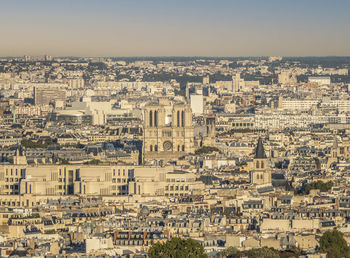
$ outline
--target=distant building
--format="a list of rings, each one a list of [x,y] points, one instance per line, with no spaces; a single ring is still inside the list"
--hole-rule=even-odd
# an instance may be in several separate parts
[[[291,73],[291,71],[290,71],[286,70],[288,71],[282,71],[278,76],[278,82],[282,84],[290,84],[297,83],[297,80],[296,75]]]
[[[160,105],[149,105],[145,108],[144,115],[144,142],[143,151],[145,160],[154,159],[167,160],[179,157],[183,155],[194,151],[194,131],[192,123],[192,111],[189,105],[183,104],[175,104],[172,106],[167,106],[158,104]]]
[[[309,83],[315,83],[319,85],[329,85],[331,82],[331,78],[326,76],[320,76],[316,77],[309,77],[308,80]]]
[[[84,88],[85,84],[84,79],[80,78],[75,78],[71,79],[68,79],[68,84],[69,88],[74,89],[80,89]]]
[[[203,95],[199,94],[191,94],[190,97],[190,103],[193,114],[197,116],[202,115],[203,115],[203,108],[204,104],[203,99]]]
[[[66,99],[66,93],[64,90],[54,89],[46,89],[34,87],[34,99],[35,105],[49,105],[51,101],[62,100],[60,101],[65,101]]]

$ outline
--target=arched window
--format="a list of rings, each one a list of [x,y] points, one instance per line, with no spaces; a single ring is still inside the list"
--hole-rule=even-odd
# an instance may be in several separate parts
[[[157,153],[158,149],[158,145],[155,145],[154,148],[154,149]]]
[[[264,168],[264,163],[265,162],[261,161],[261,168]]]
[[[150,150],[152,153],[153,149],[153,146],[151,144],[150,146]]]
[[[158,111],[154,111],[154,126],[157,127],[158,125]]]
[[[180,111],[177,111],[177,127],[180,127]]]
[[[151,128],[153,125],[153,113],[154,112],[150,111],[149,116],[149,122]]]
[[[184,127],[185,127],[185,120],[184,111],[182,111],[181,114],[181,126]]]
[[[177,151],[180,151],[180,145],[177,146]]]
[[[256,168],[257,168],[261,167],[259,165],[259,161],[257,161],[256,164]]]
[[[182,145],[182,151],[185,151],[185,145]]]

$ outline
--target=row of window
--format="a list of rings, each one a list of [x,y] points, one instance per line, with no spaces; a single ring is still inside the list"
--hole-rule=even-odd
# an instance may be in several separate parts
[[[13,189],[18,190],[18,185],[5,185],[5,189]]]
[[[235,127],[253,127],[253,123],[232,123],[232,126]]]
[[[120,170],[122,169],[115,170],[117,169],[113,169],[113,177],[115,177],[117,173],[118,176],[126,176],[126,169],[124,169]],[[133,174],[134,170],[132,169],[128,169],[128,175],[129,177],[133,177]],[[80,170],[78,169],[76,169],[76,176],[77,180],[79,178],[80,180]],[[59,169],[59,177],[62,177],[62,171],[63,170]],[[73,170],[69,170],[69,171],[72,175],[74,171]],[[66,172],[65,175],[66,177]]]
[[[259,175],[258,173],[257,177],[258,181],[259,179],[263,179],[264,178],[263,174]]]
[[[17,182],[20,180],[17,178],[5,178],[5,182]]]
[[[258,168],[259,170],[259,168],[263,169],[264,167],[264,163],[265,162],[261,161],[261,166],[259,161],[258,160],[256,163],[256,168]]]
[[[4,201],[0,203],[4,206],[8,205],[6,206],[20,206],[20,204],[22,207],[25,206],[25,202],[22,201],[22,206],[20,203],[21,202],[9,201]],[[34,206],[36,203],[36,205],[40,205],[40,202],[31,202],[31,206]],[[26,206],[29,206],[29,200],[26,201]]]
[[[115,183],[126,183],[126,179],[119,179],[121,178],[115,179],[116,178],[112,179],[112,182]]]
[[[158,152],[158,145],[150,145],[150,149],[149,147],[150,152]],[[177,148],[178,153],[180,151],[185,151],[185,145],[178,145]]]
[[[165,190],[168,191],[177,191],[181,190],[179,191],[185,191],[183,190],[187,191],[189,190],[189,186],[165,186]]]
[[[13,168],[10,169],[6,168],[6,173],[5,171],[6,176],[15,176],[13,175],[18,176],[19,172],[20,171],[16,168],[17,169],[11,169]],[[21,175],[22,177],[25,173],[25,169],[21,169],[20,172],[21,170]]]

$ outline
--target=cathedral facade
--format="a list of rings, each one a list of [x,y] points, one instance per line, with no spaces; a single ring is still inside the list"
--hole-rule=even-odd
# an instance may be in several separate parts
[[[143,146],[143,157],[144,161],[156,159],[157,160],[168,160],[175,159],[186,154],[194,152],[194,130],[192,122],[192,110],[188,104],[174,104],[172,105],[152,104],[145,107],[144,114]]]

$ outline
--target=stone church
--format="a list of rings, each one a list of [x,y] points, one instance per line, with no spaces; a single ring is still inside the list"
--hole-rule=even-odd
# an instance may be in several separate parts
[[[161,102],[158,104],[150,104],[146,106],[144,110],[143,157],[144,161],[156,159],[163,160],[167,160],[176,159],[188,153],[193,153],[195,149],[194,144],[194,128],[192,122],[192,110],[188,104],[178,103],[170,103],[172,102],[165,103]]]
[[[251,174],[251,184],[256,185],[262,185],[271,184],[272,182],[271,174],[271,170],[268,164],[268,160],[264,149],[262,138],[259,138],[255,151],[255,155],[253,161],[253,166],[254,166],[250,174]]]

